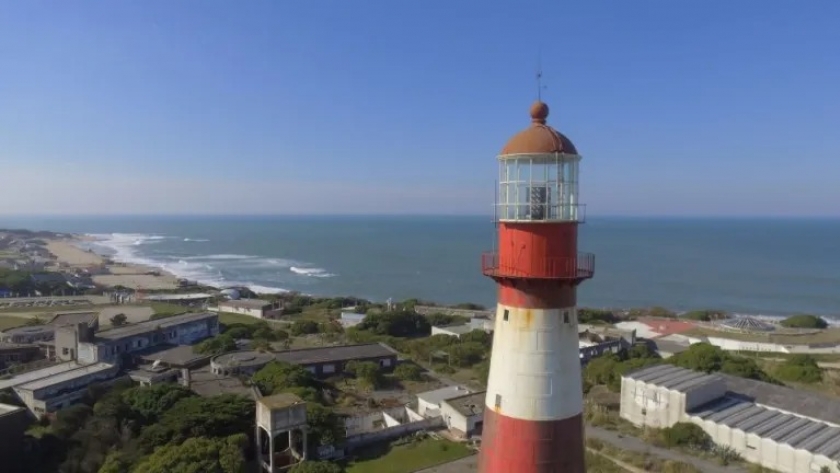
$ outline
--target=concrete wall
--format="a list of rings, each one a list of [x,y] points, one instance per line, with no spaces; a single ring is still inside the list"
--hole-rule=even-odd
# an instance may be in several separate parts
[[[472,433],[475,428],[476,424],[483,421],[483,413],[467,416],[459,412],[447,403],[443,402],[440,409],[442,419],[447,426],[447,427],[461,431],[468,435]]]
[[[435,417],[420,421],[407,423],[387,428],[373,432],[364,433],[347,438],[345,445],[349,448],[357,448],[362,446],[402,437],[419,431],[445,427],[441,417]]]
[[[220,303],[216,309],[217,311],[247,315],[252,317],[259,318],[263,318],[265,310],[264,308],[253,308],[239,307],[234,305],[230,305],[225,303]]]
[[[457,309],[444,307],[432,306],[424,306],[416,305],[414,309],[416,313],[424,315],[429,315],[438,313],[447,315],[458,316],[467,318],[471,318],[479,316],[488,317],[492,317],[495,313],[491,311]]]
[[[673,391],[654,385],[649,385],[644,382],[622,377],[620,416],[637,426],[647,426],[661,428],[668,427],[682,420],[685,409],[685,394]]]

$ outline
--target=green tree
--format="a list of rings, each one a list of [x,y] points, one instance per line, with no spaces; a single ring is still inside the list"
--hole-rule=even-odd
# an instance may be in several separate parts
[[[290,473],[342,473],[344,470],[338,465],[334,463],[321,461],[305,461],[294,466],[290,471]]]
[[[294,365],[278,361],[272,361],[254,374],[252,378],[253,383],[258,386],[262,393],[266,395],[283,392],[287,392],[294,388],[314,388],[318,387],[317,381],[309,371],[298,365]]]
[[[116,327],[124,325],[127,323],[127,317],[126,315],[122,313],[118,313],[113,316],[109,320],[112,326]]]
[[[236,434],[223,439],[198,437],[190,438],[178,445],[169,445],[158,448],[148,457],[137,465],[132,471],[136,473],[244,473],[246,465],[243,451],[247,443],[247,437],[243,434]]]
[[[612,311],[599,309],[585,308],[580,308],[578,311],[578,319],[579,323],[597,325],[612,324],[617,322],[618,318]]]
[[[253,414],[255,407],[254,401],[246,397],[230,394],[223,394],[207,398],[195,396],[182,399],[160,417],[158,421],[142,430],[140,437],[141,446],[147,451],[151,451],[156,447],[169,444],[177,444],[191,437],[224,437],[244,432],[250,432],[253,427]]]
[[[179,385],[175,384],[166,383],[145,387],[136,387],[128,390],[122,393],[122,400],[129,409],[145,424],[150,424],[156,422],[158,418],[183,399],[194,396],[191,391]]]
[[[310,334],[318,333],[319,327],[318,323],[311,321],[297,321],[292,324],[290,331],[291,335],[298,336]]]
[[[786,318],[779,323],[785,327],[794,328],[827,329],[828,323],[823,318],[813,315],[805,314],[799,314]]]
[[[474,342],[465,342],[452,345],[447,349],[451,365],[461,367],[469,367],[479,362],[483,359],[486,352],[485,347],[478,343]]]
[[[716,372],[721,372],[735,376],[769,382],[774,382],[773,378],[760,369],[755,360],[732,354],[707,343],[698,343],[692,345],[685,351],[669,358],[666,362],[681,367],[709,373]]]
[[[406,381],[421,381],[423,378],[423,370],[416,364],[408,362],[402,362],[394,369],[394,374],[398,379]]]
[[[317,403],[307,403],[307,410],[308,438],[308,446],[310,451],[315,452],[319,446],[339,444],[345,440],[345,426],[343,417],[334,412],[330,409]]]
[[[97,472],[100,473],[129,473],[131,466],[130,462],[126,461],[122,453],[118,452],[111,452],[106,458],[104,462]]]
[[[384,312],[376,314],[368,314],[361,323],[355,327],[359,330],[366,331],[378,335],[386,335],[397,337],[428,336],[431,331],[431,325],[426,317],[411,311],[403,311],[399,312]]]
[[[229,334],[221,334],[206,340],[194,346],[193,350],[197,353],[209,355],[217,355],[238,349],[235,341]]]

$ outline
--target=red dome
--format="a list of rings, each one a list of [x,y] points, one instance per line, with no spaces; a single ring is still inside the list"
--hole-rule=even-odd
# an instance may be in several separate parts
[[[531,126],[512,137],[502,149],[501,155],[518,154],[542,154],[555,153],[578,154],[574,144],[565,136],[545,123],[550,109],[545,103],[538,101],[531,106],[530,113],[532,120]]]

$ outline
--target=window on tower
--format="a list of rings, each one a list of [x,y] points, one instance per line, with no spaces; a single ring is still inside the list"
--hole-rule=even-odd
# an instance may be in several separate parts
[[[499,394],[498,393],[495,397],[495,408],[497,409],[501,408],[502,398],[503,397]]]
[[[569,323],[570,319],[569,318],[569,311],[564,311],[563,314],[563,322],[565,323]]]
[[[578,192],[578,169],[579,155],[557,154],[544,155],[519,155],[501,160],[500,166],[497,215],[500,220],[541,221],[545,220],[566,221],[581,221],[583,216],[578,210],[577,196]]]
[[[503,313],[503,320],[507,322],[509,319],[509,310],[507,309],[505,309]]]

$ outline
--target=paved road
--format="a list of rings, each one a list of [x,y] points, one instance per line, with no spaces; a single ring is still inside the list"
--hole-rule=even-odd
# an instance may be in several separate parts
[[[690,463],[705,473],[746,473],[748,470],[740,466],[731,465],[727,466],[722,466],[712,461],[709,461],[686,454],[654,446],[646,443],[638,438],[625,436],[613,431],[587,425],[586,430],[587,437],[596,438],[620,448],[638,452],[647,452],[659,458],[681,462]]]

